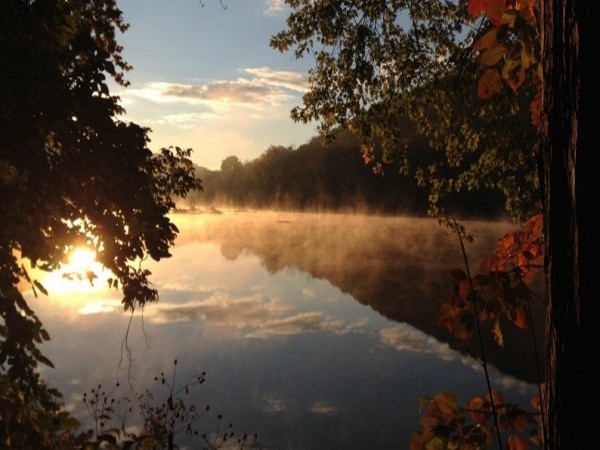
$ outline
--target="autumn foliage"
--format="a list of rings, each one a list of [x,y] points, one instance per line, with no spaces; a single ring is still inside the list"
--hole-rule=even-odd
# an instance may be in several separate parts
[[[502,317],[520,329],[527,329],[531,323],[530,308],[533,302],[538,301],[538,297],[532,288],[537,279],[543,272],[543,249],[542,214],[537,214],[527,221],[520,230],[507,234],[498,241],[494,252],[486,256],[481,263],[481,272],[470,278],[460,268],[451,272],[456,281],[454,291],[442,305],[438,318],[438,324],[458,338],[464,340],[472,338],[474,334],[474,301],[477,302],[480,323],[490,322],[493,335],[498,345],[503,346],[503,336],[501,324]]]
[[[540,62],[540,42],[538,30],[538,22],[539,10],[537,0],[470,0],[468,4],[468,13],[473,17],[483,17],[487,18],[473,44],[473,51],[477,52],[483,73],[478,82],[477,91],[480,98],[487,99],[500,92],[505,85],[515,92],[522,88],[529,79],[532,89],[532,100],[530,106],[532,121],[537,128],[540,124],[541,98],[541,80],[542,68]]]
[[[497,242],[495,250],[482,260],[479,274],[472,276],[459,269],[451,272],[457,283],[452,293],[441,306],[437,323],[460,340],[467,340],[476,336],[476,324],[489,323],[495,342],[501,346],[505,345],[502,324],[510,323],[521,329],[528,329],[534,323],[531,312],[532,302],[543,301],[535,292],[534,287],[538,277],[543,274],[543,223],[541,214],[536,214],[517,231],[506,234]],[[472,397],[463,408],[452,394],[445,393],[422,397],[421,408],[424,413],[421,419],[422,431],[413,434],[411,441],[411,450],[454,448],[468,450],[488,447],[496,441],[496,425],[499,433],[512,432],[506,442],[508,450],[529,449],[529,444],[540,445],[542,441],[541,401],[539,396],[532,397],[530,404],[533,409],[527,410],[518,405],[505,402],[501,393],[492,390],[490,395]],[[497,417],[497,424],[493,417],[494,409]]]

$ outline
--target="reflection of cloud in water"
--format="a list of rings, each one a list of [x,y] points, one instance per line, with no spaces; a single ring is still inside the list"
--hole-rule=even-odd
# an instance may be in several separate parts
[[[265,405],[264,410],[268,413],[277,413],[282,412],[287,410],[288,408],[287,402],[281,397],[275,394],[267,394],[263,396],[263,401]]]
[[[310,410],[313,414],[320,415],[332,415],[337,412],[338,408],[332,405],[325,401],[317,401],[311,405]]]
[[[195,301],[179,304],[158,304],[146,310],[146,317],[156,324],[164,324],[180,322],[201,321],[233,326],[250,328],[245,337],[263,339],[280,336],[287,336],[310,332],[319,332],[339,335],[362,329],[367,320],[350,323],[342,319],[336,319],[321,312],[313,311],[297,313],[293,313],[289,307],[277,301],[267,299],[262,295],[240,298],[230,298],[224,295],[220,295],[201,301]]]
[[[156,323],[165,323],[199,321],[206,321],[223,324],[230,324],[242,326],[258,323],[261,319],[271,317],[282,313],[286,307],[274,301],[265,300],[261,297],[253,297],[233,299],[225,296],[216,296],[203,301],[194,301],[181,304],[171,304],[167,303],[159,304],[151,310],[146,311],[147,317]]]
[[[477,372],[483,373],[483,369],[481,363],[476,359],[470,356],[461,355],[460,353],[450,348],[448,344],[443,343],[432,337],[414,328],[407,324],[400,324],[393,327],[382,329],[380,332],[380,338],[382,343],[392,347],[399,351],[409,351],[428,354],[433,354],[445,361],[458,360],[466,366]],[[511,389],[521,393],[525,393],[531,385],[512,376],[503,374],[492,366],[492,370],[491,379],[492,383],[505,389]]]
[[[400,351],[409,351],[421,353],[436,354],[440,359],[447,360],[454,360],[457,356],[457,352],[451,349],[447,343],[442,343],[433,337],[426,334],[407,324],[402,324],[392,327],[380,330],[380,338],[383,343]]]
[[[314,290],[304,287],[301,291],[304,298],[311,299],[316,299],[317,297],[316,293]]]
[[[307,312],[305,313],[300,313],[290,316],[265,321],[259,324],[258,328],[246,335],[249,337],[263,339],[278,336],[286,336],[304,333],[305,332],[320,332],[340,335],[355,331],[361,328],[364,323],[360,322],[352,324],[340,319],[331,318],[320,312]]]

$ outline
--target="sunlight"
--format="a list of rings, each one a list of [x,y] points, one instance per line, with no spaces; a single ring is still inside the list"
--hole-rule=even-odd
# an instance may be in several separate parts
[[[108,278],[110,278],[110,272],[103,267],[96,259],[96,254],[94,250],[86,247],[76,247],[70,253],[67,258],[67,262],[62,265],[60,269],[44,276],[42,283],[50,293],[58,293],[62,294],[69,293],[88,293],[101,289],[106,288]]]
[[[90,269],[94,263],[97,264],[96,259],[96,255],[94,251],[90,249],[86,248],[76,248],[70,253],[68,260],[69,261],[68,266],[72,268],[74,271],[83,272]]]

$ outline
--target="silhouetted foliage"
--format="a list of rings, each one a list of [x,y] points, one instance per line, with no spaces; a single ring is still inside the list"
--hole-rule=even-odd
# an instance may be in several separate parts
[[[12,415],[0,414],[2,448],[55,448],[47,439],[51,430],[55,430],[56,392],[50,390],[40,381],[37,366],[50,363],[37,346],[50,338],[23,295],[29,287],[35,295],[48,293],[40,281],[29,276],[27,266],[45,271],[56,270],[74,247],[84,246],[95,250],[98,260],[116,275],[112,285],[121,287],[123,307],[129,310],[159,297],[148,281],[149,272],[133,262],[149,257],[156,260],[167,257],[178,230],[166,215],[174,206],[174,198],[201,186],[195,177],[189,149],[171,148],[153,154],[148,148],[147,128],[118,119],[123,110],[108,88],[108,77],[125,87],[124,73],[131,68],[123,59],[115,35],[127,28],[114,0],[8,0],[0,3],[0,133],[0,221],[0,364],[3,405],[24,406],[22,421],[17,408]],[[16,439],[27,424],[38,421],[24,436],[27,444]]]

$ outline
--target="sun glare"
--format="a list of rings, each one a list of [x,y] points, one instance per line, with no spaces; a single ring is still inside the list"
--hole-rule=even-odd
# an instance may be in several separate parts
[[[99,265],[96,259],[96,255],[94,251],[90,249],[86,248],[75,248],[71,253],[68,258],[68,265],[64,268],[69,268],[76,272],[84,272],[92,269],[93,266]]]
[[[74,293],[89,292],[106,286],[107,280],[110,276],[108,271],[96,260],[96,255],[95,251],[89,248],[81,247],[77,247],[68,255],[66,263],[62,264],[60,269],[45,276],[42,283],[50,293]]]

